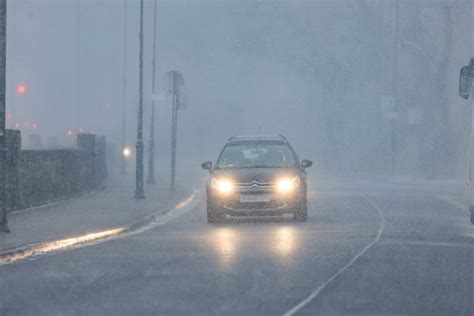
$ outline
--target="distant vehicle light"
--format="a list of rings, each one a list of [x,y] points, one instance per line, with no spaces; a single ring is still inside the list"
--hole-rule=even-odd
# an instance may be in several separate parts
[[[17,129],[21,127],[21,124],[20,123],[16,123],[15,125],[15,129],[16,127]]]
[[[131,152],[130,148],[126,147],[123,149],[123,156],[125,157],[129,157],[131,156]]]
[[[71,128],[70,130],[67,131],[66,135],[69,137],[73,136],[74,132]]]

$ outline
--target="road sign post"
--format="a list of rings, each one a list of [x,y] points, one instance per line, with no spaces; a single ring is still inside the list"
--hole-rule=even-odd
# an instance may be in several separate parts
[[[155,184],[154,174],[155,146],[155,100],[153,97],[152,100],[151,119],[150,132],[149,151],[148,166],[148,173],[147,184]],[[157,0],[154,0],[154,19],[153,26],[154,24],[153,39],[153,46],[152,69],[152,94],[155,95],[156,83],[156,42],[157,4]]]
[[[184,84],[184,80],[182,74],[177,71],[168,71],[167,76],[170,82],[170,92],[172,96],[172,120],[171,143],[171,152],[170,181],[170,187],[171,191],[175,191],[176,169],[176,162],[177,140],[178,116],[178,111],[183,100],[179,97],[182,93],[181,88]]]

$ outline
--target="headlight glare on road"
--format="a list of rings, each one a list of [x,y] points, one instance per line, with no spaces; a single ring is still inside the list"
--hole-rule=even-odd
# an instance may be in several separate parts
[[[277,191],[280,193],[290,193],[299,185],[299,181],[300,181],[299,177],[296,177],[292,178],[282,178],[277,181]]]
[[[211,187],[212,189],[217,191],[222,194],[228,194],[232,192],[233,190],[233,182],[227,179],[220,179],[212,178],[211,181]]]

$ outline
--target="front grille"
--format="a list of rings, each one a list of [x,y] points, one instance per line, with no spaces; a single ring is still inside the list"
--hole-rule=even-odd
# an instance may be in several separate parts
[[[273,182],[264,183],[260,183],[256,181],[254,181],[250,183],[237,183],[235,187],[236,187],[237,191],[244,194],[247,193],[253,194],[256,193],[267,193],[272,192],[274,191],[275,183]]]

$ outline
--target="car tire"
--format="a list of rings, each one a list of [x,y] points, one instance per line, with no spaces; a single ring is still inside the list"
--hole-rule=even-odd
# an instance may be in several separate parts
[[[208,198],[207,201],[207,219],[208,223],[215,223],[222,222],[225,218],[225,214],[217,208],[215,204],[213,203],[212,199]]]
[[[207,219],[208,223],[216,223],[223,222],[225,218],[225,215],[221,212],[209,209],[207,211]]]
[[[294,214],[294,220],[298,222],[305,222],[307,219],[307,204],[305,204],[299,208]]]

